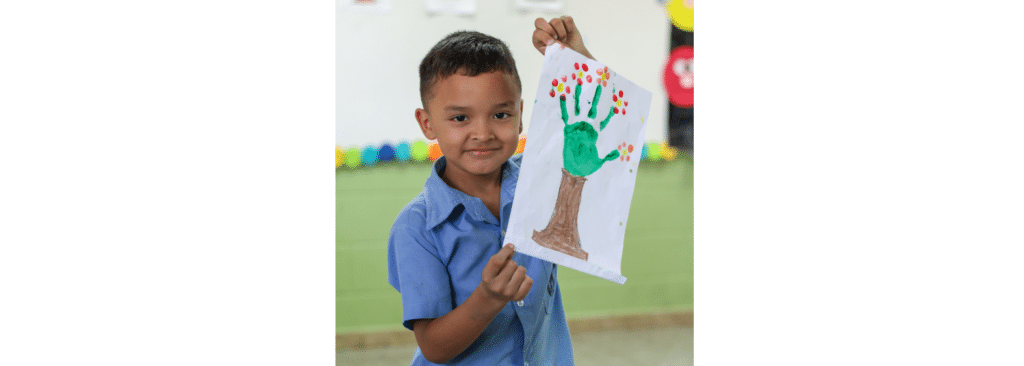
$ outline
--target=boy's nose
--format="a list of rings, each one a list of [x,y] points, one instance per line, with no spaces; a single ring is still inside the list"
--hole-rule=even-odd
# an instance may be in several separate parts
[[[478,140],[488,140],[493,137],[493,133],[491,125],[488,121],[478,121],[474,126],[471,137]]]

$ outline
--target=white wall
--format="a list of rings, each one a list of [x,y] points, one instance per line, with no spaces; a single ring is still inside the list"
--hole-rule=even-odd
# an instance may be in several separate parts
[[[508,44],[516,61],[523,87],[525,134],[528,130],[543,56],[530,44],[536,17],[550,18],[562,15],[571,15],[584,36],[585,45],[597,59],[654,94],[646,141],[663,141],[667,140],[667,98],[661,83],[661,74],[668,55],[670,22],[656,0],[621,0],[567,1],[560,13],[524,12],[514,9],[515,0],[477,0],[477,13],[471,16],[447,14],[427,14],[424,0],[391,0],[391,11],[383,14],[356,13],[349,10],[337,9],[336,142],[340,147],[360,146],[405,140],[425,140],[414,118],[414,110],[420,107],[418,76],[418,64],[431,47],[449,33],[459,30],[476,30],[496,37]]]

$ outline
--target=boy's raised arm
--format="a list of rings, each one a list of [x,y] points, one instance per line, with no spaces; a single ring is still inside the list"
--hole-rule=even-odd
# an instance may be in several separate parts
[[[447,314],[438,318],[416,320],[413,324],[415,337],[422,353],[427,360],[434,363],[446,363],[464,351],[478,338],[498,313],[511,301],[518,301],[524,299],[532,286],[533,281],[526,273],[526,268],[518,265],[511,259],[515,246],[508,244],[491,257],[483,270],[481,282],[467,300]]]
[[[532,43],[543,56],[546,47],[551,44],[558,42],[591,59],[595,59],[589,52],[584,45],[581,33],[570,16],[563,16],[558,18],[554,18],[550,21],[546,21],[542,18],[536,18],[535,23],[536,30],[533,33]]]

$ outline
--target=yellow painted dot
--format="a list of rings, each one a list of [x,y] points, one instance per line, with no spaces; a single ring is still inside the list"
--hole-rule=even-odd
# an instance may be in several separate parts
[[[619,99],[616,101],[616,105],[621,107],[622,103],[622,101],[623,100]]]
[[[337,168],[344,164],[345,160],[345,154],[343,150],[339,147],[336,147],[336,168]]]
[[[557,87],[557,91],[560,92],[562,92],[564,88],[563,84],[559,83]]]
[[[581,70],[578,74],[578,77],[581,78],[583,77],[583,73]]]

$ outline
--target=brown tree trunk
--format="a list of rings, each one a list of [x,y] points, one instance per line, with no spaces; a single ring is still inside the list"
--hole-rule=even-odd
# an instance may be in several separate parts
[[[582,250],[579,237],[577,222],[582,191],[586,178],[572,175],[563,168],[562,173],[562,179],[560,184],[554,211],[546,228],[538,232],[534,230],[532,239],[540,245],[584,260],[588,260],[588,253]]]

